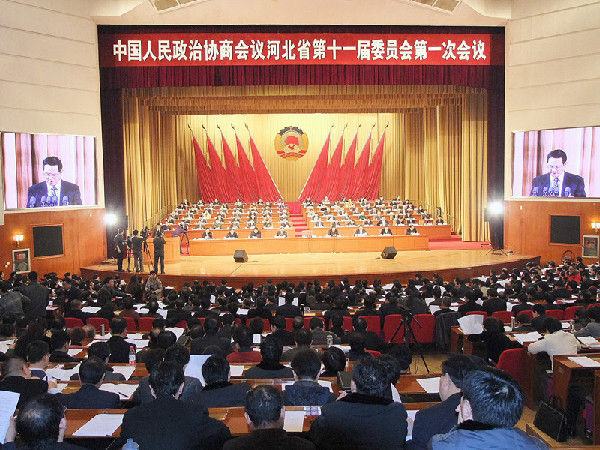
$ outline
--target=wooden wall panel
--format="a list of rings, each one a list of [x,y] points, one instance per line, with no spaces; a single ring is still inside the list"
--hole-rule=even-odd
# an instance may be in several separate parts
[[[105,210],[99,208],[56,211],[44,210],[32,212],[14,213],[4,214],[5,224],[0,227],[0,264],[6,275],[12,271],[12,250],[16,248],[13,239],[14,234],[24,234],[24,239],[19,248],[30,248],[32,260],[32,270],[36,270],[40,275],[50,272],[55,272],[61,276],[66,272],[80,273],[80,267],[93,264],[97,264],[106,258],[106,238],[104,222]],[[63,256],[37,258],[33,257],[33,227],[41,225],[63,225],[63,244],[64,252]],[[7,262],[11,263],[6,266]]]
[[[572,251],[577,257],[582,255],[581,245],[550,244],[550,215],[569,215],[581,217],[581,236],[595,234],[591,227],[591,222],[600,222],[600,202],[578,201],[547,201],[513,200],[505,202],[505,248],[518,254],[540,256],[542,264],[549,260],[560,261],[563,253],[568,250]],[[589,265],[595,260],[591,258],[585,258],[584,262]]]

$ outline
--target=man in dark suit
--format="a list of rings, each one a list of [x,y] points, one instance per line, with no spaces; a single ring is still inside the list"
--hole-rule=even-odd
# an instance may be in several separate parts
[[[61,177],[63,166],[61,161],[58,157],[50,156],[43,160],[43,174],[46,181],[35,184],[29,187],[27,208],[53,206],[81,205],[82,203],[79,187],[75,184],[62,180]]]
[[[559,148],[548,153],[547,158],[547,167],[550,172],[535,177],[532,184],[531,196],[569,197],[586,197],[584,181],[582,177],[565,171],[565,164],[567,160],[567,156],[565,152]]]
[[[129,358],[130,349],[132,346],[135,352],[135,345],[128,342],[124,339],[127,335],[127,323],[126,318],[118,317],[113,319],[112,320],[110,325],[111,331],[111,336],[107,341],[110,347],[111,354],[109,360],[110,363],[129,363]]]
[[[385,394],[390,384],[386,366],[380,361],[372,357],[368,356],[362,358],[354,365],[352,378],[353,382],[352,392],[337,401],[325,404],[321,409],[321,415],[312,422],[310,432],[313,442],[319,448],[403,448],[407,432],[407,413],[404,405],[385,398]]]
[[[3,362],[1,371],[2,377],[0,384],[0,391],[9,391],[19,393],[20,397],[17,406],[19,410],[30,400],[40,395],[47,393],[49,386],[48,382],[38,379],[32,379],[29,367],[26,361],[20,358],[14,357]]]
[[[246,393],[251,389],[251,385],[245,382],[235,383],[230,383],[230,364],[226,359],[220,356],[214,355],[206,360],[202,367],[202,374],[206,384],[203,390],[191,396],[188,401],[202,404],[209,408],[220,407],[232,407],[243,406],[245,403]]]
[[[246,418],[252,434],[229,441],[224,445],[223,450],[239,450],[265,448],[278,448],[292,450],[308,450],[316,448],[311,442],[301,438],[287,435],[283,428],[285,410],[281,392],[273,386],[262,385],[255,388],[249,392],[245,402]]]
[[[292,333],[286,330],[286,321],[284,317],[280,316],[275,316],[272,320],[271,325],[272,333],[268,336],[271,336],[279,340],[283,346],[293,346],[295,342]]]
[[[186,310],[184,309],[185,303],[183,298],[179,297],[175,302],[175,308],[168,310],[166,319],[168,327],[173,327],[181,321],[188,321],[191,317],[191,311]]]
[[[50,340],[50,343],[53,351],[50,355],[50,362],[57,363],[62,363],[77,362],[79,361],[68,354],[68,350],[70,345],[70,336],[66,331],[62,330],[53,330]]]
[[[461,384],[466,375],[472,371],[482,367],[486,363],[475,358],[464,355],[452,355],[442,363],[439,394],[442,402],[436,405],[417,412],[413,427],[412,440],[407,443],[407,448],[411,450],[426,449],[429,442],[434,435],[447,433],[457,425],[458,414],[456,410],[461,400]]]
[[[117,258],[117,271],[121,272],[123,270],[122,266],[124,257],[125,257],[127,249],[126,242],[124,238],[124,230],[118,229],[117,233],[114,238],[116,256]]]
[[[215,318],[211,317],[206,319],[204,324],[205,332],[204,336],[192,340],[190,347],[191,354],[198,355],[204,354],[204,352],[208,347],[215,346],[221,349],[226,356],[231,350],[230,340],[218,336],[219,328],[219,321]]]
[[[277,308],[276,315],[281,316],[287,318],[293,318],[297,316],[301,316],[302,313],[299,307],[293,304],[294,297],[293,297],[292,293],[287,293],[285,299],[285,303]]]
[[[121,403],[118,395],[114,393],[103,391],[99,389],[103,382],[106,372],[105,363],[99,359],[92,357],[82,362],[79,368],[79,377],[81,386],[79,390],[71,394],[60,394],[59,398],[62,404],[68,409],[116,409],[121,407]]]
[[[38,274],[34,270],[28,273],[29,284],[20,290],[22,294],[30,299],[30,303],[25,312],[25,316],[29,319],[41,317],[46,317],[46,307],[48,306],[49,298],[49,290],[38,283]]]
[[[173,449],[210,448],[220,449],[231,436],[229,429],[221,422],[209,416],[206,407],[196,406],[192,408],[183,401],[178,400],[184,388],[184,371],[178,364],[171,362],[163,362],[150,373],[149,381],[155,400],[129,410],[125,413],[121,429],[121,436],[123,440],[130,438],[134,440],[141,448],[151,450]]]
[[[165,258],[164,248],[166,241],[161,233],[153,239],[154,249],[154,271],[158,273],[158,264],[160,260],[160,264],[161,274],[165,274],[164,263],[164,256]]]

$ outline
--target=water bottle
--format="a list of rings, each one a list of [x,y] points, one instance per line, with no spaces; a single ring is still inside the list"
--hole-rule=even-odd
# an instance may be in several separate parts
[[[139,446],[132,438],[128,438],[126,443],[125,444],[122,448],[124,450],[139,450],[140,447]]]
[[[328,334],[327,337],[327,346],[330,347],[333,345],[333,336],[332,334]]]
[[[106,325],[102,324],[100,326],[100,335],[103,336],[105,335],[105,326]]]
[[[131,366],[135,366],[136,364],[136,355],[135,351],[134,346],[130,346],[129,357],[129,365]]]
[[[510,322],[510,326],[511,330],[515,328],[515,318],[516,317],[512,316]]]

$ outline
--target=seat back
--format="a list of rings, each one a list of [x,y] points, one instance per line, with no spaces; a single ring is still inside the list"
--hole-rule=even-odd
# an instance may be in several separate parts
[[[525,377],[524,365],[525,363],[524,351],[521,347],[516,349],[508,349],[503,351],[499,358],[497,366],[500,369],[505,371],[514,377],[517,382],[522,386],[524,385]]]
[[[344,322],[342,326],[343,330],[349,332],[353,331],[353,321],[351,316],[344,316]]]
[[[365,353],[366,352],[374,356],[374,357],[378,357],[381,356],[381,352],[372,350],[365,349]]]
[[[546,310],[546,315],[549,317],[557,318],[559,320],[563,320],[564,315],[564,311],[562,310],[556,309]]]
[[[132,317],[125,317],[127,324],[127,332],[130,333],[136,333],[137,331],[137,325],[135,321]]]
[[[529,319],[533,319],[533,311],[531,310],[525,310],[523,311],[522,311],[518,314],[526,314],[531,318]]]
[[[289,332],[293,331],[293,318],[286,318],[286,331],[290,331]]]
[[[263,318],[264,326],[264,332],[269,332],[271,331],[271,327],[270,322],[268,319]]]
[[[109,321],[105,318],[93,317],[91,317],[86,320],[86,324],[92,325],[95,329],[97,333],[101,333],[101,325],[104,325],[105,333],[109,333],[110,331],[110,325]]]
[[[512,312],[508,311],[497,311],[492,314],[492,317],[498,318],[498,319],[502,320],[504,324],[510,324],[511,320],[513,316]]]
[[[148,332],[152,330],[153,324],[155,318],[151,317],[141,317],[139,320],[139,331],[142,332]]]
[[[385,317],[384,328],[384,336],[385,342],[390,342],[394,334],[400,325],[401,327],[393,341],[395,343],[400,343],[404,341],[404,325],[402,324],[403,316],[399,314],[393,314]]]
[[[378,335],[380,335],[381,327],[381,321],[379,316],[360,316],[360,318],[362,318],[366,320],[368,325],[367,327],[367,331],[375,332]]]
[[[435,317],[431,314],[418,314],[415,315],[411,325],[412,330],[417,341],[422,344],[425,343],[434,343],[435,321]],[[411,343],[415,340],[411,338]]]
[[[175,327],[185,329],[183,330],[187,330],[187,324],[186,320],[182,320],[175,324]]]
[[[564,312],[563,320],[574,320],[575,316],[575,312],[579,309],[583,307],[580,306],[570,306],[572,307],[567,307]]]
[[[84,325],[83,321],[81,319],[77,318],[66,317],[65,320],[65,324],[67,329],[71,329],[79,327],[83,327]]]

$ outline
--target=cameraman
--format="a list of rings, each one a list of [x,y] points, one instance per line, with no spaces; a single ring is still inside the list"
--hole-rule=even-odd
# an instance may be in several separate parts
[[[139,232],[137,229],[133,231],[133,236],[131,239],[131,247],[134,259],[134,269],[136,273],[143,272],[144,268],[143,259],[143,248],[146,243],[146,236],[138,236]]]
[[[154,248],[154,271],[158,273],[158,262],[160,261],[161,274],[165,274],[164,267],[164,248],[166,241],[163,236],[162,232],[159,232],[153,240]]]

